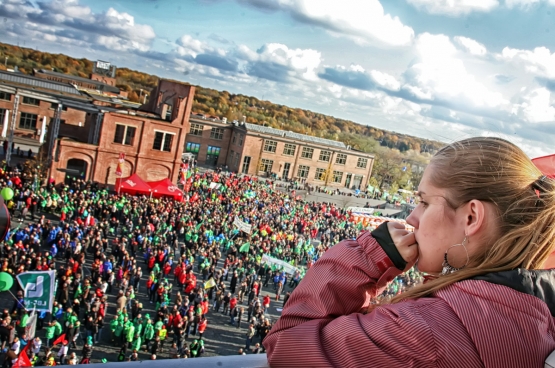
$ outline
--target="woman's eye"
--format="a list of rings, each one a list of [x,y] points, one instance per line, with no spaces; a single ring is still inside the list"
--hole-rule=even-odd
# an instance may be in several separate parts
[[[428,205],[426,202],[422,201],[419,203],[422,204],[422,205],[425,209]]]

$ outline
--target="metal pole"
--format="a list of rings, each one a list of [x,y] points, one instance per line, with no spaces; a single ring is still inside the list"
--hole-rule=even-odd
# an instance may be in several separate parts
[[[18,112],[20,96],[16,91],[16,94],[14,98],[14,105],[12,117],[10,127],[10,131],[8,141],[8,148],[6,154],[6,163],[9,167],[10,165],[11,157],[13,140],[14,138],[14,134]]]

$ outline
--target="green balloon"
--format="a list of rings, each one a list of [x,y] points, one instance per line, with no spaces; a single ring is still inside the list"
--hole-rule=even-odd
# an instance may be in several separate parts
[[[12,189],[8,187],[4,188],[0,191],[0,194],[5,201],[8,201],[12,199],[14,195],[14,193]]]
[[[8,273],[4,272],[0,272],[0,292],[9,290],[12,287],[13,283],[13,277]]]

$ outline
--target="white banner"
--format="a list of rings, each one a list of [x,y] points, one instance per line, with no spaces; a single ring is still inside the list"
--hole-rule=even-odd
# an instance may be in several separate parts
[[[33,312],[31,316],[28,319],[27,324],[25,328],[25,333],[27,337],[27,340],[31,340],[35,337],[37,321],[37,313]]]
[[[262,263],[266,263],[270,265],[275,265],[283,269],[286,273],[290,274],[294,274],[297,269],[297,268],[286,262],[282,260],[268,256],[269,255],[263,255],[262,258]]]
[[[212,182],[210,185],[210,189],[218,189],[221,185],[220,183]]]
[[[242,231],[246,233],[250,234],[252,229],[252,225],[246,223],[241,220],[236,216],[235,217],[233,224],[235,226],[239,229],[238,230]]]
[[[374,208],[356,207],[349,207],[348,206],[347,211],[354,213],[363,214],[368,214],[373,215],[375,211],[375,209]]]

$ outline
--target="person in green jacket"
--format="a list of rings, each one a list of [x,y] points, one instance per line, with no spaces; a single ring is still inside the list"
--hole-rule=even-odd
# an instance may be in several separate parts
[[[195,339],[191,344],[189,349],[191,354],[191,358],[198,357],[200,357],[203,352],[204,345],[204,341]]]
[[[23,313],[16,327],[16,330],[18,334],[18,336],[22,336],[24,334],[28,321],[29,318],[28,311],[24,309],[22,313]]]
[[[46,347],[50,347],[50,343],[53,338],[54,340],[55,330],[55,326],[53,321],[51,321],[46,329]]]
[[[135,336],[135,327],[131,324],[129,324],[128,329],[126,335],[126,341],[128,344],[129,348],[131,348],[133,340],[133,339]]]
[[[111,337],[111,341],[112,343],[115,342],[117,335],[116,336],[116,331],[118,327],[119,323],[118,316],[116,315],[114,315],[114,317],[112,321],[110,323]]]
[[[154,326],[153,328],[152,322],[149,318],[144,329],[144,335],[143,335],[145,342],[146,347],[145,348],[147,352],[148,350],[148,346],[149,344],[153,339],[155,335]]]
[[[118,318],[118,323],[115,329],[114,334],[115,338],[120,342],[122,342],[125,340],[123,339],[124,333],[124,325],[121,323],[120,322]]]
[[[54,326],[55,330],[54,331],[54,335],[57,337],[61,335],[63,330],[61,325],[57,320],[55,321],[54,322]]]
[[[163,323],[162,321],[157,321],[154,326],[155,334],[158,335],[159,331],[162,329]]]
[[[142,335],[142,331],[143,327],[144,324],[143,319],[140,314],[135,318],[133,325],[134,323],[135,330],[135,334],[137,334]]]
[[[135,334],[135,336],[132,342],[131,347],[133,350],[140,351],[140,349],[142,342],[141,338],[139,334]]]

